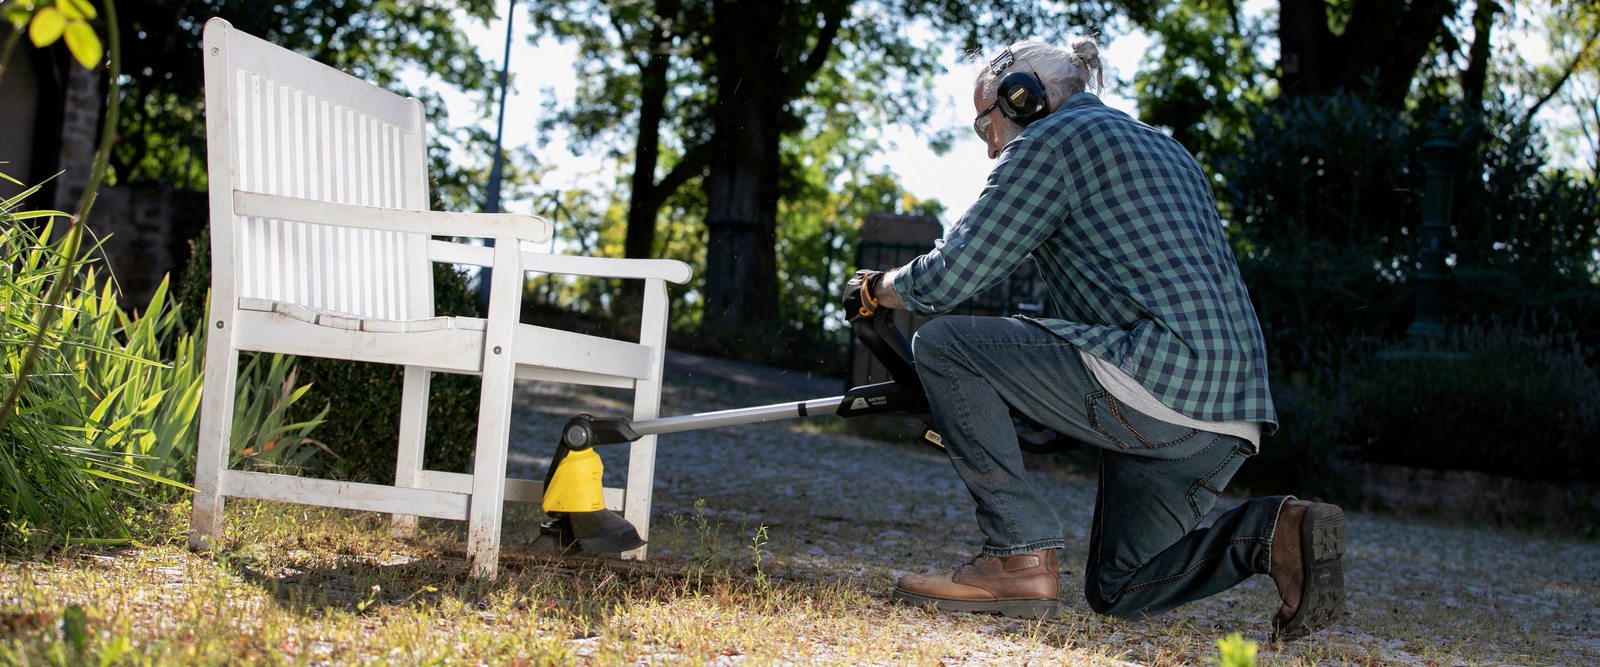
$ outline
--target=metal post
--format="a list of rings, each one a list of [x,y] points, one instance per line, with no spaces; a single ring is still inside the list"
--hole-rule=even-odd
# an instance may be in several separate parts
[[[1432,140],[1423,145],[1426,174],[1422,225],[1420,231],[1420,270],[1417,276],[1415,319],[1407,331],[1408,336],[1442,336],[1445,331],[1443,320],[1444,294],[1448,279],[1447,263],[1455,157],[1459,151],[1458,146],[1448,140],[1445,130],[1441,128]]]
[[[550,255],[556,254],[556,244],[558,237],[558,232],[559,217],[562,211],[561,202],[561,191],[557,190],[553,194],[553,207],[550,220],[552,225]],[[546,274],[544,297],[543,301],[547,307],[553,304],[553,274]]]
[[[500,197],[503,169],[503,137],[508,87],[509,58],[511,53],[513,36],[515,0],[509,0],[508,6],[506,40],[504,55],[498,81],[499,95],[497,130],[492,165],[488,183],[484,212],[489,213],[500,213]],[[492,280],[492,270],[484,266],[480,271],[476,299],[480,312],[487,313],[489,299],[489,286]],[[494,247],[494,239],[485,239],[486,246]]]

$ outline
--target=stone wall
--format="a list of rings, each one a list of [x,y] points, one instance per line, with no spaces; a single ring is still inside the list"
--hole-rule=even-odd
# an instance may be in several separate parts
[[[99,253],[116,277],[121,290],[120,304],[124,309],[143,310],[164,277],[178,272],[187,266],[190,253],[188,242],[197,237],[206,224],[208,213],[205,193],[185,192],[165,186],[120,186],[102,187],[90,215],[88,228],[96,241],[101,243]]]
[[[1390,465],[1366,464],[1359,473],[1364,501],[1371,509],[1390,511],[1404,516],[1434,518],[1445,521],[1530,528],[1546,528],[1560,532],[1593,532],[1600,524],[1600,484],[1536,482],[1471,471],[1422,469]]]

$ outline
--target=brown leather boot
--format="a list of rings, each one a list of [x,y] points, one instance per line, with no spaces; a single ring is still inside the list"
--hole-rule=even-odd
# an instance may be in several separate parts
[[[1004,558],[979,555],[949,574],[938,576],[906,575],[899,580],[891,594],[891,599],[898,602],[945,611],[958,611],[999,614],[1010,617],[1034,619],[1049,618],[1059,613],[1060,578],[1056,549],[1047,549]]]
[[[1341,558],[1346,548],[1346,526],[1343,512],[1338,506],[1290,499],[1281,507],[1273,536],[1270,573],[1284,603],[1272,620],[1274,642],[1298,639],[1327,626],[1342,613],[1345,600],[1345,584]]]

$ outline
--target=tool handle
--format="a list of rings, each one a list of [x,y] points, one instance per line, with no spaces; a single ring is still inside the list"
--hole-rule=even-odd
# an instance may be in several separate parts
[[[857,319],[851,323],[856,337],[885,368],[896,383],[903,389],[919,393],[923,392],[923,387],[914,365],[910,343],[894,324],[890,309],[880,309],[870,317]]]

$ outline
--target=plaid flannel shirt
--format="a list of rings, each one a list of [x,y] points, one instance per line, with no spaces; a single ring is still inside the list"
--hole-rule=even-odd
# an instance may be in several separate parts
[[[1194,158],[1175,140],[1101,103],[1093,94],[1081,93],[1067,100],[1058,111],[1034,123],[1005,147],[979,199],[931,250],[900,269],[893,282],[910,312],[928,317],[941,314],[1004,279],[1032,252],[1047,284],[1055,313],[1065,319],[1040,319],[1035,322],[1135,378],[1165,405],[1188,417],[1209,422],[1253,421],[1275,431],[1276,417],[1268,385],[1264,339],[1217,212],[1208,180]]]

